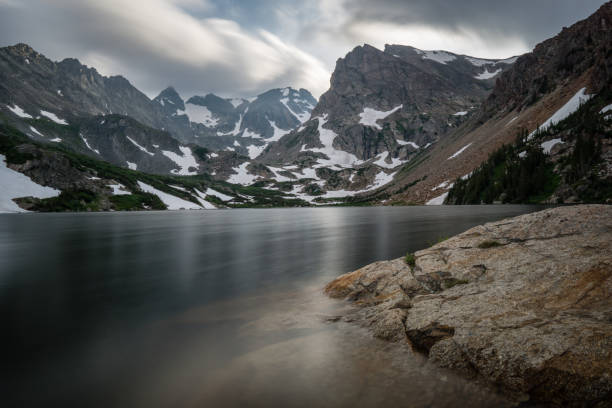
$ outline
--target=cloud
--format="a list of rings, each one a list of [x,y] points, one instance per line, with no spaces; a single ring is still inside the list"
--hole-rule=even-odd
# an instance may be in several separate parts
[[[317,95],[326,90],[336,60],[358,45],[365,43],[381,48],[387,43],[410,45],[423,49],[441,49],[481,57],[501,58],[526,52],[535,45],[596,10],[605,0],[376,0],[242,0],[0,0],[0,38],[3,45],[26,42],[53,59],[75,57],[107,74],[122,74],[151,97],[166,85],[174,85],[184,96],[213,92],[228,96],[249,96],[274,87],[290,86],[307,88]]]
[[[13,37],[15,42],[35,39],[32,45],[44,52],[48,48],[55,57],[76,56],[106,74],[123,74],[151,96],[169,83],[186,94],[213,92],[229,95],[248,95],[281,85],[290,85],[310,89],[315,93],[321,93],[328,84],[329,72],[319,60],[264,30],[246,31],[234,21],[217,18],[197,19],[185,10],[190,9],[210,10],[215,8],[206,2],[195,0],[144,0],[138,1],[108,0],[101,2],[94,0],[57,0],[52,3],[32,0],[29,9],[37,11],[27,13],[15,12],[10,16],[3,10],[2,23],[14,20],[7,28],[2,29],[2,38]],[[15,17],[21,20],[19,25],[14,24]]]

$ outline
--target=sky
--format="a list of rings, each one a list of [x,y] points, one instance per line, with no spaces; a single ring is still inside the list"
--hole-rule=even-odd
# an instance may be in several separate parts
[[[151,98],[167,86],[173,85],[183,97],[211,92],[228,97],[254,96],[268,89],[289,86],[308,89],[317,97],[326,90],[336,61],[356,46],[366,43],[381,49],[387,44],[408,45],[427,50],[438,49],[484,58],[504,58],[528,52],[538,43],[558,33],[561,29],[589,16],[606,1],[599,0],[267,0],[0,0],[0,47],[25,42],[54,61],[73,57],[107,75],[123,75]]]

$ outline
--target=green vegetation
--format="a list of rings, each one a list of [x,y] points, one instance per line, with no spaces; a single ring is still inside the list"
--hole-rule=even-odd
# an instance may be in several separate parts
[[[135,193],[128,195],[118,195],[110,197],[110,201],[114,204],[115,209],[121,211],[128,211],[148,209],[151,210],[163,210],[167,209],[166,205],[159,199],[159,197],[153,194],[142,192],[144,193]]]
[[[406,257],[405,255],[405,260],[406,264],[410,266],[412,268],[414,268],[416,264],[416,259],[414,253],[407,253]]]
[[[225,202],[215,197],[206,198],[216,206],[240,208],[256,208],[310,206],[307,202],[300,199],[287,199],[282,192],[251,186],[247,187],[214,180],[208,175],[186,176],[160,175],[144,173],[120,167],[73,151],[61,144],[47,144],[34,141],[15,128],[7,124],[6,118],[0,114],[0,154],[5,155],[8,164],[22,164],[28,160],[37,159],[41,155],[57,153],[70,162],[71,166],[87,174],[121,183],[134,193],[130,195],[112,196],[107,198],[96,192],[85,190],[65,191],[57,197],[41,200],[22,200],[29,208],[39,211],[98,211],[109,208],[116,210],[165,209],[165,206],[156,195],[140,192],[138,181],[148,184],[159,190],[200,205],[196,198],[190,193],[197,189],[204,192],[208,186],[222,193],[236,197],[230,202]],[[34,154],[21,152],[20,146],[35,146]],[[172,185],[182,187],[185,191],[171,187]],[[205,150],[197,150],[201,154],[205,154]]]
[[[436,245],[449,239],[451,237],[445,236],[439,236],[435,241],[431,242],[428,243],[428,247],[429,245],[430,247]]]
[[[496,241],[488,240],[486,240],[478,244],[478,248],[482,249],[486,249],[496,247],[502,246],[502,244]]]
[[[443,281],[443,285],[445,289],[449,289],[457,285],[469,284],[469,281],[464,279],[448,278]]]
[[[43,199],[37,199],[33,200],[31,209],[40,212],[61,212],[70,211],[74,212],[81,211],[99,211],[100,209],[99,197],[93,192],[86,190],[64,190],[59,196]]]
[[[599,167],[602,161],[602,140],[612,138],[610,127],[598,110],[612,99],[612,94],[607,90],[583,105],[574,113],[564,120],[543,131],[536,132],[532,138],[528,138],[526,130],[520,132],[515,143],[511,145],[504,145],[492,154],[487,161],[477,168],[467,180],[457,179],[449,192],[446,202],[452,204],[531,203],[539,203],[547,201],[561,186],[581,201],[586,202],[605,202],[612,198],[612,185],[609,179],[605,180],[600,177]],[[553,161],[549,155],[544,153],[540,147],[541,143],[558,137],[563,140],[562,150]]]

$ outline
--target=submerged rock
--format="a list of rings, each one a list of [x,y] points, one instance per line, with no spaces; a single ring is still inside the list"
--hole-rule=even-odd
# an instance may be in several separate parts
[[[375,335],[388,340],[409,342],[414,350],[426,354],[437,365],[460,371],[471,377],[484,379],[517,399],[575,406],[612,406],[612,253],[612,206],[583,205],[551,209],[479,226],[415,254],[414,267],[409,266],[401,259],[378,262],[338,278],[326,286],[325,291],[330,296],[354,301],[361,308],[349,318],[371,327]]]

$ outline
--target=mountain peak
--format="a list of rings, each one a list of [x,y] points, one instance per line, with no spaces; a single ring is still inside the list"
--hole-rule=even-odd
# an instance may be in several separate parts
[[[163,106],[168,106],[169,104],[169,109],[174,112],[178,109],[183,110],[185,109],[184,102],[174,87],[168,86],[155,98],[153,100]]]

